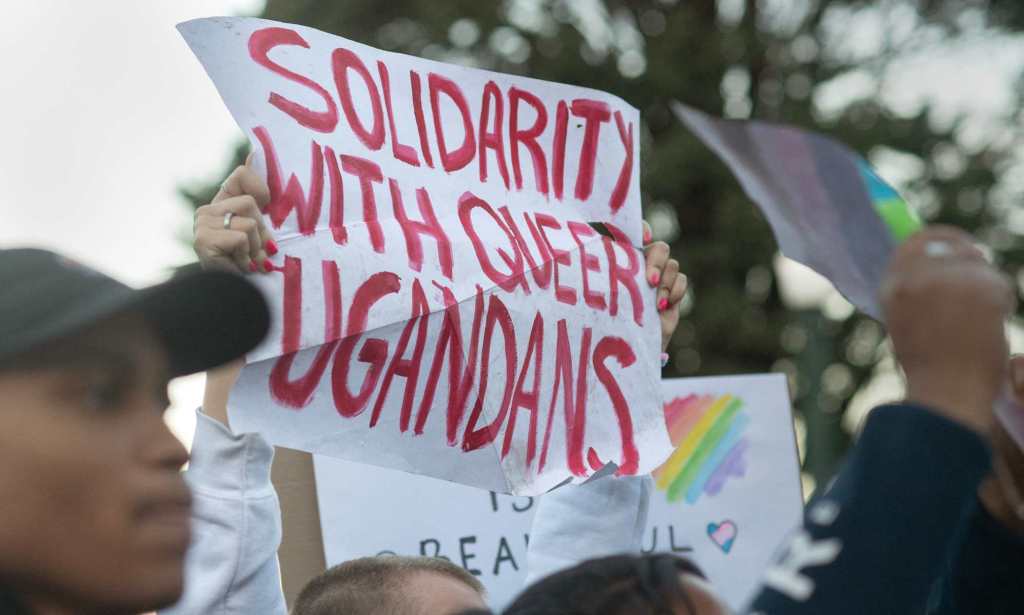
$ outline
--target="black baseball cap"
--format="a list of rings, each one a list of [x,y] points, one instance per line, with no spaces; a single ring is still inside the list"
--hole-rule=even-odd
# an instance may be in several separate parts
[[[144,289],[134,289],[106,275],[61,255],[40,248],[0,249],[0,361],[15,359],[19,354],[73,334],[107,317],[128,312],[139,313],[152,326],[168,352],[172,376],[178,376],[198,372],[221,365],[241,356],[255,347],[266,335],[269,325],[269,312],[261,293],[239,274],[215,271],[194,271]]]

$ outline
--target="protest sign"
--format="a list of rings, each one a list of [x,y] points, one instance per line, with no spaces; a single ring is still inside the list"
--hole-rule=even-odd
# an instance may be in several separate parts
[[[800,524],[802,507],[798,461],[786,382],[782,374],[664,380],[665,416],[678,452],[655,475],[647,527],[641,546],[644,551],[672,552],[695,559],[733,608],[739,608],[756,586],[760,574],[788,531]],[[523,587],[529,533],[538,498],[499,495],[468,487],[316,455],[315,468],[326,561],[331,565],[357,557],[386,553],[445,557],[477,575],[487,588],[491,605],[499,609]]]
[[[659,376],[660,334],[652,290],[644,280],[639,184],[639,113],[620,99],[602,92],[446,64],[385,52],[308,28],[254,19],[212,17],[178,25],[251,143],[272,195],[265,217],[280,247],[269,276],[253,276],[266,292],[274,318],[269,339],[251,354],[230,400],[231,424],[242,431],[259,431],[277,445],[433,476],[502,492],[539,493],[569,478],[579,481],[611,461],[622,475],[650,471],[671,451],[660,413]]]
[[[711,117],[677,102],[672,106],[678,118],[686,125],[728,165],[746,192],[768,219],[783,254],[813,269],[830,280],[847,299],[870,316],[880,320],[877,292],[893,247],[922,226],[915,211],[875,173],[863,158],[843,144],[823,136],[793,127],[756,121],[730,121]]]
[[[779,374],[665,380],[665,416],[675,450],[667,462],[656,471],[645,550],[679,551],[679,543],[693,549],[688,556],[694,558],[735,610],[746,602],[785,536],[801,523],[803,506],[800,478],[800,465],[793,428],[790,399],[785,375]]]

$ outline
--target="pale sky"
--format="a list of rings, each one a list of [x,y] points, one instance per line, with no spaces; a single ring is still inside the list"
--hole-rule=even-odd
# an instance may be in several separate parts
[[[263,0],[190,0],[74,2],[49,0],[5,4],[4,19],[0,20],[0,53],[5,93],[0,128],[4,144],[0,151],[0,184],[5,191],[0,203],[0,246],[36,245],[59,250],[132,284],[146,284],[161,280],[171,267],[190,261],[190,249],[180,238],[191,231],[191,215],[175,189],[185,181],[217,178],[241,134],[200,66],[174,28],[177,22],[203,16],[258,13]],[[189,443],[194,426],[192,411],[201,398],[202,375],[177,380],[170,389],[175,403],[167,419],[177,434]]]

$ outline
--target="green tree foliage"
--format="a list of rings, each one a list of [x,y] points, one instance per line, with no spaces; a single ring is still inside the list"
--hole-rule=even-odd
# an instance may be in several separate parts
[[[686,316],[674,340],[666,376],[782,371],[789,373],[797,410],[807,428],[805,469],[820,483],[830,477],[850,441],[841,419],[852,395],[869,379],[882,353],[885,331],[875,322],[850,310],[790,309],[782,302],[772,261],[777,250],[768,225],[722,164],[671,116],[668,104],[674,98],[719,115],[780,121],[823,132],[850,144],[883,168],[899,172],[898,184],[928,221],[955,224],[976,233],[1008,273],[1024,280],[1024,214],[1020,205],[1024,159],[1013,151],[1021,137],[1016,122],[1022,88],[1007,85],[1012,99],[985,121],[939,109],[934,98],[916,102],[901,96],[918,63],[953,49],[991,49],[997,56],[1002,45],[1019,44],[1013,29],[1024,27],[1024,3],[1011,0],[440,0],[268,0],[263,17],[310,26],[383,49],[606,90],[623,98],[643,112],[642,185],[645,214],[689,274],[692,292],[685,305]],[[209,201],[215,186],[184,193],[194,205]],[[951,93],[957,92],[957,74],[946,74]],[[988,66],[972,65],[961,70],[984,71]]]

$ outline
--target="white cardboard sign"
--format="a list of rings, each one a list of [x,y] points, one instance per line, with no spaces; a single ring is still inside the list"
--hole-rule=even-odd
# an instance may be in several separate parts
[[[659,387],[660,334],[652,290],[644,280],[639,184],[639,113],[620,99],[598,91],[445,64],[382,51],[305,27],[246,18],[209,18],[178,25],[253,147],[256,167],[265,174],[272,197],[265,217],[280,247],[271,274],[252,276],[267,294],[274,317],[270,337],[250,355],[229,403],[233,425],[244,431],[259,431],[275,444],[509,493],[538,494],[570,478],[580,481],[610,461],[624,474],[648,473],[672,450],[661,417]]]
[[[644,551],[674,552],[695,560],[734,609],[739,609],[752,592],[774,552],[789,531],[800,524],[802,508],[798,459],[793,431],[789,396],[784,376],[775,374],[663,380],[666,419],[679,453],[656,474],[647,528],[641,545]],[[492,606],[500,609],[520,591],[526,575],[526,553],[536,498],[507,496],[427,478],[316,456],[315,467],[326,560],[330,566],[357,557],[386,553],[445,557],[478,575],[487,588]]]

